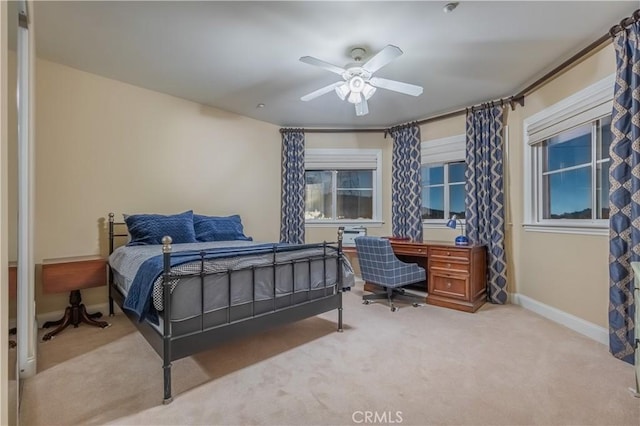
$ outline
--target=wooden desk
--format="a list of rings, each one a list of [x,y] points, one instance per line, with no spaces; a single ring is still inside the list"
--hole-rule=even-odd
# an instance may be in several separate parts
[[[474,312],[486,302],[487,267],[485,246],[457,246],[452,243],[442,242],[426,242],[422,243],[396,240],[391,240],[391,245],[397,257],[405,262],[418,264],[427,271],[427,281],[425,290],[427,291],[426,303],[468,312]],[[371,284],[366,283],[365,290],[372,290]]]

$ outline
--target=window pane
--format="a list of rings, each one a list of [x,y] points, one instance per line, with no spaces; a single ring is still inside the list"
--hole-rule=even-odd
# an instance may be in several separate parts
[[[448,167],[449,171],[449,183],[465,182],[465,178],[466,162],[459,162],[457,163],[449,163]]]
[[[546,219],[592,219],[591,204],[591,196],[592,192],[591,183],[591,166],[582,168],[566,171],[544,176],[544,185],[547,195],[543,217]]]
[[[613,140],[613,136],[611,132],[611,115],[600,120],[598,125],[599,135],[598,155],[598,159],[610,158],[609,149],[610,151],[610,146]]]
[[[588,124],[569,130],[549,139],[544,143],[545,155],[545,167],[544,171],[550,171],[562,169],[577,165],[588,163],[591,161],[591,138],[592,124]]]
[[[465,219],[465,188],[463,184],[458,184],[456,185],[451,185],[449,191],[449,204],[450,208],[449,217],[455,214],[458,219]]]
[[[337,170],[337,188],[362,188],[373,189],[373,172],[370,170],[357,170],[353,171],[349,170]]]
[[[305,196],[305,219],[332,219],[332,200],[331,191],[332,171],[307,171],[305,174],[306,185]]]
[[[444,219],[444,187],[424,187],[422,194],[422,219]]]
[[[373,191],[369,189],[370,190],[337,190],[337,219],[373,219]]]
[[[431,185],[444,184],[444,165],[426,165],[422,167],[422,185],[425,186]]]
[[[609,161],[598,164],[596,180],[597,179],[596,197],[597,203],[597,219],[609,219],[609,168],[610,162]]]

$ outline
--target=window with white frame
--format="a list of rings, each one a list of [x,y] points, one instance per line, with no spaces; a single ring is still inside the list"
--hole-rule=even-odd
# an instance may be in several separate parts
[[[612,99],[614,80],[611,76],[544,110],[525,121],[525,229],[549,232],[607,234],[609,213],[609,148],[612,141],[611,124]]]
[[[335,149],[310,149],[305,152],[305,220],[307,224],[360,223],[381,222],[381,150]]]
[[[444,220],[449,219],[454,215],[458,218],[463,220],[465,215],[465,173],[466,169],[465,156],[465,135],[458,135],[453,137],[421,142],[421,152],[422,166],[421,170],[422,186],[422,218],[425,225],[432,224],[437,227],[441,227]]]

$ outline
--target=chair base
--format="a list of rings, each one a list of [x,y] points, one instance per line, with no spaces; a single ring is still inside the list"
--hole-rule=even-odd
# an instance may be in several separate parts
[[[373,300],[383,299],[387,299],[391,310],[393,312],[397,311],[399,308],[394,305],[393,301],[395,297],[399,296],[422,300],[418,295],[411,294],[406,292],[403,288],[383,287],[385,290],[385,292],[375,293],[367,295],[363,295],[362,299],[364,304],[368,305]],[[417,302],[413,302],[411,306],[416,307],[423,305]]]

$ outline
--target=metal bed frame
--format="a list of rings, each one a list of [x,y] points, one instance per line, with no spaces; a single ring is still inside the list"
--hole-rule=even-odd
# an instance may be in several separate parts
[[[342,315],[342,284],[343,280],[342,269],[343,260],[342,241],[343,231],[341,227],[338,231],[337,252],[337,285],[326,288],[327,276],[326,259],[335,259],[335,253],[327,254],[327,247],[336,248],[335,243],[321,243],[316,246],[325,248],[321,257],[276,262],[276,250],[274,246],[272,267],[274,271],[274,305],[272,311],[256,315],[252,310],[252,315],[239,320],[232,320],[229,315],[231,303],[228,307],[226,323],[206,328],[202,319],[205,312],[201,312],[200,330],[180,333],[172,333],[171,306],[171,280],[190,277],[200,277],[200,291],[203,292],[205,276],[210,275],[203,271],[204,252],[201,256],[201,266],[199,274],[176,275],[171,272],[172,241],[168,235],[162,239],[163,271],[163,310],[161,314],[164,323],[161,332],[146,321],[139,322],[134,314],[123,308],[125,296],[114,282],[112,270],[109,265],[109,315],[114,316],[114,300],[163,360],[164,386],[163,404],[168,404],[173,400],[171,382],[171,362],[206,350],[231,339],[245,336],[277,326],[297,321],[336,309],[338,310],[338,332],[343,332]],[[304,262],[311,264],[311,260],[323,260],[324,264],[323,277],[325,293],[320,297],[293,304],[278,308],[275,302],[275,274],[276,266]],[[128,233],[117,233],[114,227],[126,225],[124,222],[114,222],[114,213],[109,213],[109,254],[113,253],[115,237],[128,237]],[[255,307],[255,266],[247,269],[253,269],[253,296],[251,303]],[[240,270],[227,270],[230,295],[231,274]],[[292,285],[295,289],[295,272]]]

